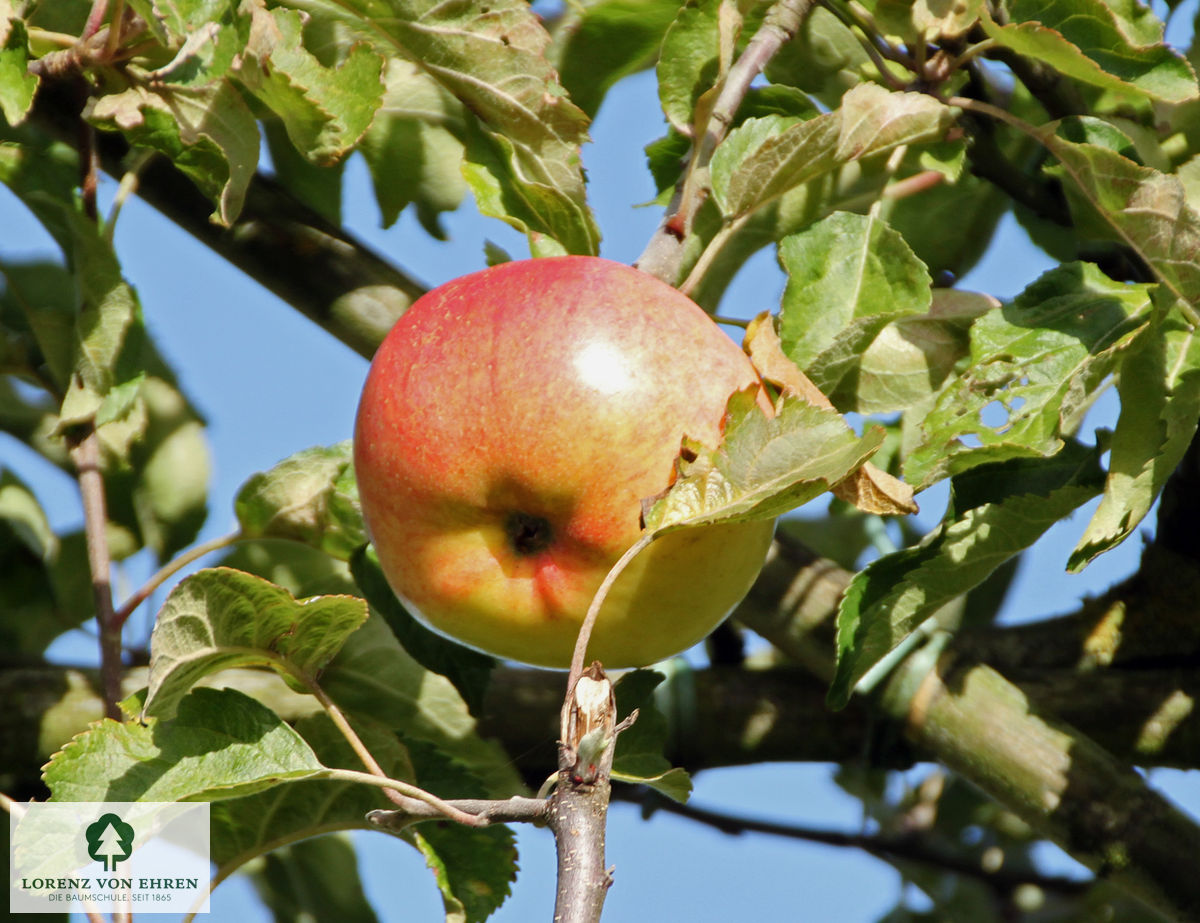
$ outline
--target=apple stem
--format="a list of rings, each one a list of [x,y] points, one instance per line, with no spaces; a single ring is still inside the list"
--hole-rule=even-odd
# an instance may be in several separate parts
[[[568,693],[563,707],[562,718],[563,739],[566,739],[568,711],[572,691],[582,676],[587,649],[594,626],[600,610],[611,588],[630,561],[650,544],[661,533],[648,530],[618,559],[605,577],[595,594],[579,630],[573,654],[567,685]]]

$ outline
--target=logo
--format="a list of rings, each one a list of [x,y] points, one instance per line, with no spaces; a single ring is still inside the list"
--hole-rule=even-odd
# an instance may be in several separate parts
[[[14,913],[88,914],[97,919],[102,914],[184,914],[207,913],[211,875],[209,803],[137,802],[45,802],[14,805],[9,815],[9,912]]]
[[[134,838],[134,830],[132,826],[123,822],[116,814],[106,813],[86,828],[87,853],[92,859],[103,863],[104,871],[116,872],[116,862],[127,860],[132,853]]]

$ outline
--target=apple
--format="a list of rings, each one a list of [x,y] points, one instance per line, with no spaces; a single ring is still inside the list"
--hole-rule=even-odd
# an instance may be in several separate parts
[[[768,408],[757,373],[743,352],[699,307],[669,285],[626,265],[594,257],[552,257],[506,263],[456,279],[424,295],[400,318],[377,351],[365,382],[355,426],[354,461],[364,517],[385,575],[394,592],[433,630],[500,657],[548,667],[568,667],[581,622],[597,589],[614,563],[640,537],[641,502],[669,486],[684,435],[713,447],[720,441],[727,400],[735,390],[757,386]],[[611,588],[594,629],[587,655],[612,668],[644,665],[669,657],[702,640],[744,595],[761,568],[772,534],[772,521],[693,527],[664,535],[635,557]]]

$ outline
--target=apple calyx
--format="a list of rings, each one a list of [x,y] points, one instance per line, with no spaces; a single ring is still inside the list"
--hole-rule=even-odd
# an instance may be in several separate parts
[[[504,524],[504,531],[510,547],[519,557],[528,557],[541,553],[551,545],[554,535],[549,521],[545,518],[520,511],[515,511],[508,514]]]

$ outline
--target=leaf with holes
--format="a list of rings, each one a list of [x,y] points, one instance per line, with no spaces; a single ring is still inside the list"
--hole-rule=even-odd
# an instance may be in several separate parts
[[[1073,263],[1046,272],[1011,303],[978,319],[971,327],[970,365],[944,386],[922,424],[920,441],[903,463],[906,479],[920,489],[939,479],[985,463],[1020,457],[1053,455],[1061,448],[1064,438],[1074,432],[1099,387],[1115,367],[1120,355],[1150,315],[1150,286],[1115,283],[1090,264]]]

